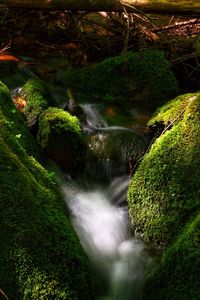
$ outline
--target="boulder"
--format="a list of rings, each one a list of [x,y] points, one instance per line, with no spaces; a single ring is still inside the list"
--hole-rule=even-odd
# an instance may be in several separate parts
[[[200,133],[199,120],[200,94],[190,94],[179,97],[172,101],[162,108],[150,122],[151,125],[163,122],[166,127],[153,144],[149,152],[145,156],[131,182],[128,193],[129,207],[132,225],[136,229],[141,232],[146,240],[155,241],[159,243],[168,243],[172,241],[182,229],[187,222],[200,207],[199,197],[197,191],[198,191],[200,182],[200,171],[198,166],[200,161],[200,142],[198,137]]]
[[[74,97],[78,102],[84,101],[89,102],[101,101],[116,102],[126,105],[127,101],[133,105],[145,105],[152,110],[156,107],[161,105],[176,95],[178,91],[178,86],[176,78],[170,69],[170,65],[165,57],[163,52],[156,50],[142,50],[138,52],[130,52],[106,59],[100,63],[80,69],[73,69],[63,72],[61,79],[64,86],[71,90]]]
[[[17,111],[13,104],[8,90],[4,84],[0,83],[0,198],[0,233],[1,237],[0,250],[0,274],[1,290],[11,299],[33,299],[37,300],[48,299],[75,299],[94,299],[93,286],[89,271],[89,264],[70,222],[65,204],[53,179],[53,174],[45,170],[38,160],[39,156],[35,142],[24,122],[22,115]]]
[[[200,163],[200,93],[182,95],[171,101],[157,111],[149,124],[156,129],[162,124],[163,128],[156,139],[149,151],[144,157],[132,179],[128,192],[128,201],[131,223],[133,229],[141,233],[145,240],[163,248],[163,255],[161,261],[157,270],[150,274],[145,286],[144,295],[143,299],[148,300],[176,300],[199,299],[200,290],[199,285],[200,247],[200,217],[199,213],[200,207],[200,171],[199,167]]]
[[[21,110],[27,121],[27,125],[31,128],[34,133],[36,134],[38,126],[38,119],[41,113],[50,106],[54,104],[54,102],[48,91],[46,86],[42,81],[35,79],[29,79],[23,86],[19,91],[19,94],[14,97],[14,101],[17,107],[20,100],[24,101],[24,106]]]
[[[85,160],[86,144],[83,137],[83,133],[81,129],[79,120],[62,109],[56,108],[49,108],[40,115],[39,122],[39,129],[37,137],[38,142],[43,149],[47,156],[55,162],[62,168],[67,172],[73,175],[81,171],[84,166]]]

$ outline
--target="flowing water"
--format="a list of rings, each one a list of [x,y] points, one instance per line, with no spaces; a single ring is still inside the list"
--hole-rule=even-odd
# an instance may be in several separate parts
[[[129,228],[127,203],[126,202],[126,195],[129,182],[129,178],[127,174],[120,175],[115,172],[115,176],[110,179],[108,185],[96,183],[88,185],[84,187],[68,178],[63,185],[62,188],[67,204],[71,213],[72,222],[82,245],[90,260],[95,270],[94,274],[96,283],[100,288],[96,299],[107,300],[141,300],[143,288],[146,276],[152,267],[152,260],[149,256],[146,247],[139,236],[135,235],[133,236]],[[108,126],[98,114],[97,110],[90,106],[85,109],[89,128]],[[102,139],[102,133],[99,133],[99,139]]]
[[[71,182],[63,186],[63,191],[65,195],[67,204],[70,209],[72,221],[81,243],[84,249],[96,270],[96,274],[106,282],[108,287],[105,294],[98,299],[123,300],[137,300],[141,299],[143,287],[146,275],[150,268],[153,260],[148,256],[145,246],[139,236],[132,237],[129,227],[128,220],[128,213],[125,205],[126,191],[128,182],[128,178],[124,176],[122,177],[113,179],[107,190],[99,188],[85,191],[76,186],[76,184]]]

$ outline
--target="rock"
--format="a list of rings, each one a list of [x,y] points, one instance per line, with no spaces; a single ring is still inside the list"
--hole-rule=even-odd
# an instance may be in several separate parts
[[[145,287],[143,299],[148,300],[161,300],[159,299],[168,300],[178,300],[199,299],[200,292],[199,281],[200,250],[200,213],[195,216],[182,229],[182,233],[179,235],[174,243],[166,249],[163,256],[159,267],[154,274],[150,275]]]
[[[76,117],[71,115],[67,112],[62,109],[56,108],[49,108],[40,115],[39,122],[39,129],[37,138],[38,142],[44,150],[47,155],[50,158],[66,171],[72,175],[73,175],[81,171],[84,166],[85,161],[85,157],[86,145],[84,141],[82,130],[81,130],[79,121]]]
[[[74,98],[79,102],[83,101],[88,102],[102,101],[123,103],[124,104],[128,102],[134,105],[144,105],[152,110],[163,104],[168,100],[177,95],[178,89],[177,81],[174,75],[170,69],[170,64],[166,59],[163,52],[156,50],[143,50],[138,52],[130,52],[114,57],[109,58],[95,65],[90,66],[86,68],[68,70],[62,74],[62,84],[72,91]]]
[[[130,213],[133,227],[139,230],[144,234],[144,238],[148,240],[158,241],[162,243],[170,243],[190,218],[194,211],[200,207],[198,197],[194,193],[198,188],[200,181],[200,172],[198,166],[200,161],[199,138],[200,129],[198,125],[199,121],[199,115],[198,110],[200,105],[199,100],[199,94],[194,95],[187,95],[179,97],[172,101],[162,108],[150,123],[161,121],[169,128],[158,138],[152,146],[148,154],[145,156],[132,180],[129,190],[128,196]],[[193,174],[192,178],[189,174]]]
[[[0,233],[1,237],[0,250],[0,276],[1,288],[8,298],[17,300],[24,299],[70,299],[74,300],[81,299],[87,300],[94,299],[93,292],[93,286],[89,271],[88,262],[70,222],[66,207],[57,187],[53,179],[52,174],[46,171],[38,161],[38,152],[34,140],[24,122],[22,115],[15,109],[6,86],[0,83],[0,188]]]
[[[200,289],[198,284],[200,259],[200,217],[199,213],[200,205],[199,197],[200,175],[200,171],[199,167],[200,163],[200,93],[183,95],[171,101],[161,108],[155,115],[150,122],[151,126],[156,126],[161,122],[165,127],[153,144],[148,154],[146,154],[133,177],[128,192],[128,202],[131,221],[133,229],[139,231],[145,240],[164,247],[164,253],[159,268],[152,274],[150,274],[149,279],[146,284],[144,295],[144,300],[158,300],[199,299]]]
[[[92,149],[96,156],[105,159],[109,159],[115,161],[127,163],[131,159],[136,162],[144,155],[145,149],[148,146],[144,138],[130,130],[128,131],[115,131],[108,133],[104,132],[104,136],[100,140],[98,135],[92,137],[90,144]]]
[[[24,115],[27,121],[27,123],[30,128],[35,135],[37,131],[38,127],[38,119],[41,113],[50,106],[54,104],[53,100],[50,95],[45,85],[42,81],[34,79],[29,79],[25,84],[20,91],[20,96],[26,103],[22,112]]]

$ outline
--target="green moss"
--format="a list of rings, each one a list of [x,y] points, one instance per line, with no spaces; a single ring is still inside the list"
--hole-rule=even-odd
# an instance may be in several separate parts
[[[3,115],[1,122],[6,126],[11,133],[12,138],[15,138],[22,147],[26,150],[29,155],[33,155],[35,158],[39,159],[39,152],[36,143],[33,139],[30,133],[26,127],[24,122],[24,118],[17,111],[12,102],[10,97],[10,93],[7,87],[1,82],[0,83],[0,110]]]
[[[200,115],[199,111],[200,105],[200,94],[194,94],[194,97],[186,95],[186,100],[180,102],[181,108],[177,109],[175,99],[175,106],[170,103],[168,111],[163,112],[163,117],[167,116],[165,122],[171,120],[171,110],[173,120],[175,111],[182,111],[184,105],[183,114],[176,121],[171,129],[167,131],[157,139],[146,156],[145,156],[131,182],[128,193],[128,198],[131,220],[133,228],[139,230],[143,235],[146,240],[150,240],[165,244],[173,241],[191,217],[196,214],[200,206],[199,199],[200,174],[199,164],[200,162],[200,142],[199,138],[200,130]]]
[[[0,231],[1,235],[0,252],[0,277],[1,287],[10,299],[75,299],[93,299],[93,290],[89,272],[88,271],[88,262],[79,243],[78,239],[70,223],[64,202],[61,197],[50,174],[36,161],[34,157],[29,155],[20,138],[16,137],[14,129],[15,125],[10,126],[12,102],[6,87],[1,84],[0,89],[0,134]],[[32,144],[34,139],[28,134],[28,129],[24,126],[24,139],[29,139],[29,143]],[[16,111],[13,116],[16,127],[21,121],[21,115]],[[3,105],[7,100],[7,106]]]
[[[71,133],[79,137],[81,137],[82,132],[81,131],[79,120],[78,121],[77,117],[71,115],[67,112],[61,109],[57,108],[48,108],[48,109],[44,111],[40,117],[39,128],[38,136],[38,140],[40,144],[43,148],[47,147],[47,146],[52,135],[59,135],[65,132],[67,134]]]
[[[170,101],[166,104],[157,110],[152,118],[149,122],[149,125],[154,125],[161,122],[166,126],[176,121],[176,120],[180,121],[180,119],[182,119],[184,115],[184,113],[188,105],[194,98],[194,97],[199,94],[188,94],[184,95],[181,95],[177,97],[177,98]]]
[[[58,108],[49,108],[40,115],[39,122],[39,129],[37,138],[38,142],[45,151],[46,155],[68,172],[74,175],[79,172],[82,168],[84,164],[85,153],[86,149],[86,144],[83,137],[83,133],[80,127],[79,121],[76,116],[72,116],[67,112]]]
[[[22,91],[21,93],[27,102],[26,106],[23,111],[24,114],[27,120],[27,122],[29,126],[35,125],[39,116],[43,110],[44,111],[49,105],[53,104],[53,102],[48,92],[46,87],[43,82],[38,80],[33,79],[29,79],[23,87]]]
[[[199,300],[200,298],[199,276],[200,256],[200,213],[193,220],[186,225],[182,232],[173,245],[166,250],[163,256],[160,266],[156,272],[149,278],[146,284],[144,295],[143,299],[148,300],[170,300],[168,299],[175,300],[189,300],[187,299]]]
[[[139,52],[131,52],[107,59],[100,63],[84,69],[78,70],[72,70],[63,74],[63,82],[72,92],[75,98],[79,101],[84,100],[91,101],[100,100],[124,102],[128,101],[134,103],[141,102],[152,108],[163,103],[168,100],[177,93],[178,88],[176,79],[170,70],[170,66],[163,53],[155,50],[144,50]]]

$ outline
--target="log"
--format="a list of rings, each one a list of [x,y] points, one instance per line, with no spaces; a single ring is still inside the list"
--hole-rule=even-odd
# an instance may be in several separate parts
[[[0,6],[5,6],[19,8],[37,9],[54,10],[60,10],[83,11],[124,11],[123,4],[127,11],[139,10],[147,13],[158,13],[188,15],[193,15],[200,16],[200,1],[196,0],[23,0],[25,1],[17,0],[0,0]]]

